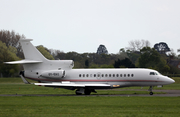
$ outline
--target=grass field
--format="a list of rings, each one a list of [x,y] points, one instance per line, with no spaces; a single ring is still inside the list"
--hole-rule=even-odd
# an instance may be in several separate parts
[[[179,117],[180,113],[180,98],[178,97],[98,97],[100,96],[94,97],[56,97],[58,96],[50,97],[30,97],[24,96],[22,97],[0,97],[0,116],[3,117],[3,116],[26,117],[36,116],[36,117],[40,116],[47,117],[52,116],[50,117],[61,116],[79,116],[77,117],[83,116],[81,117],[88,116],[112,116],[138,117],[141,116],[162,117]]]
[[[99,95],[92,97],[87,96],[83,97],[82,96],[78,97],[70,96],[54,96],[50,97],[44,96],[45,97],[31,96],[9,97],[3,96],[5,97],[0,97],[0,117],[4,117],[8,116],[15,117],[20,117],[24,116],[28,117],[37,116],[49,117],[49,116],[53,117],[58,116],[79,116],[106,116],[139,117],[149,117],[147,116],[154,117],[180,117],[180,97],[121,97],[117,96],[113,97],[103,97]],[[20,78],[0,78],[0,94],[59,94],[74,94],[74,91],[67,90],[59,88],[56,89],[31,85],[24,85]],[[142,89],[139,87],[131,87],[129,88],[123,88],[122,87],[123,91],[113,90],[98,90],[98,94],[132,94],[136,93],[143,94],[148,94],[148,91],[134,91],[131,89]],[[166,89],[173,89],[180,90],[180,78],[174,78],[176,83],[159,88],[155,88],[155,90]],[[144,87],[143,89],[148,89],[148,87]]]

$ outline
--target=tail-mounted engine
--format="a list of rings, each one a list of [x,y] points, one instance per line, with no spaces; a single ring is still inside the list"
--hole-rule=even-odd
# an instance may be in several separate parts
[[[65,70],[51,70],[43,72],[40,76],[42,77],[53,78],[64,78],[66,74],[65,75]]]

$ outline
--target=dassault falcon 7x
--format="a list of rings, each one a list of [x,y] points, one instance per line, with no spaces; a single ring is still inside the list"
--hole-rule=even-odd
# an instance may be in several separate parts
[[[77,90],[74,92],[78,95],[84,94],[89,96],[91,92],[97,92],[94,90],[99,89],[108,89],[125,87],[138,86],[150,86],[149,91],[150,91],[150,95],[154,95],[153,94],[152,90],[154,86],[161,86],[173,83],[175,82],[174,80],[166,76],[161,75],[161,74],[154,70],[148,69],[143,69],[135,68],[127,69],[129,68],[124,69],[120,68],[121,69],[72,69],[75,63],[71,60],[49,60],[44,57],[31,43],[32,39],[21,39],[19,41],[22,47],[25,58],[24,60],[8,62],[4,62],[7,64],[22,64],[25,70],[20,72],[20,75],[25,84],[29,84],[29,83],[25,78],[37,81],[40,83],[35,83],[33,84],[47,87],[62,88],[73,90]]]

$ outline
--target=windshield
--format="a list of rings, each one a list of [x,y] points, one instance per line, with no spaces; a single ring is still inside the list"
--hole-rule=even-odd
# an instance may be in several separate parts
[[[158,73],[156,72],[150,72],[150,75],[158,75]]]

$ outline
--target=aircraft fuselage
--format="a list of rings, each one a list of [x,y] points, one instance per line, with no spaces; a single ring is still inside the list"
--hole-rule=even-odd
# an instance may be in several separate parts
[[[151,86],[164,85],[175,82],[173,80],[167,77],[162,75],[156,71],[155,70],[147,69],[139,69],[135,68],[137,69],[76,69],[66,70],[65,72],[65,76],[63,77],[59,76],[58,78],[59,73],[50,70],[49,73],[50,76],[48,77],[41,76],[41,72],[43,73],[43,71],[40,72],[31,72],[30,70],[28,74],[27,72],[29,71],[25,71],[25,77],[34,80],[44,83],[51,82],[60,82],[65,81],[74,82],[80,84],[88,83],[89,84],[93,84],[97,83],[102,84],[107,84],[111,85],[111,88],[125,87],[132,86]],[[52,77],[55,76],[57,77]]]

